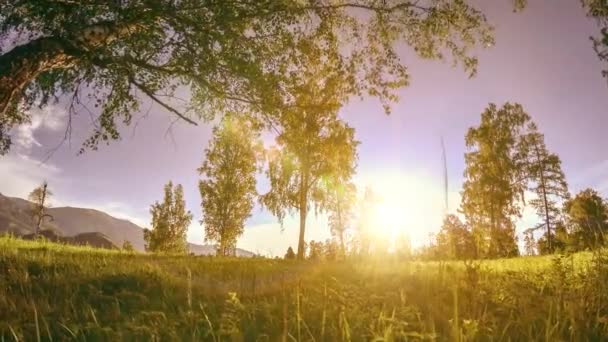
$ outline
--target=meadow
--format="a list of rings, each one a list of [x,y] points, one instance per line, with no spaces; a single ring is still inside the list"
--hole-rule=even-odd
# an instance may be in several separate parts
[[[608,260],[602,252],[544,257],[524,257],[500,260],[467,262],[433,262],[401,261],[388,258],[319,263],[258,258],[244,259],[143,254],[60,245],[47,242],[24,241],[9,237],[0,237],[0,341],[122,340],[203,341],[531,341],[599,341],[608,337]]]

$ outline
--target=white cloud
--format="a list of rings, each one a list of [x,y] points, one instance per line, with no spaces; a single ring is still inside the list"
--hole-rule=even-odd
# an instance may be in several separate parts
[[[11,154],[0,157],[0,193],[9,196],[26,198],[31,190],[40,185],[43,180],[47,180],[51,183],[60,176],[61,170],[51,164],[45,163],[41,163],[24,155],[18,154]]]
[[[35,132],[42,129],[56,131],[62,128],[62,122],[67,114],[65,110],[55,105],[47,105],[42,108],[33,108],[30,112],[31,121],[28,123],[20,125],[14,129],[13,138],[13,142],[19,151],[29,151],[34,147],[40,147],[41,145],[35,136]]]

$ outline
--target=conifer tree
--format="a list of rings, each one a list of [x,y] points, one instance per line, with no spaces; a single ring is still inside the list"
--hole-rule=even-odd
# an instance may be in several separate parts
[[[568,188],[564,174],[561,168],[561,160],[557,155],[549,152],[546,147],[544,140],[544,136],[538,132],[536,126],[532,123],[531,131],[525,138],[524,147],[527,151],[528,157],[528,176],[532,186],[531,190],[535,193],[536,197],[528,202],[536,211],[541,219],[541,223],[536,228],[545,228],[545,237],[547,241],[547,249],[550,253],[554,250],[553,241],[553,231],[561,213],[561,203],[569,198]]]

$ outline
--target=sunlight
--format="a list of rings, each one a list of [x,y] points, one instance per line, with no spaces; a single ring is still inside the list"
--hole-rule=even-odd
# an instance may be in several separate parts
[[[413,247],[419,247],[427,243],[429,234],[439,228],[443,215],[443,194],[439,182],[434,181],[427,176],[402,173],[398,172],[387,172],[380,174],[370,175],[366,178],[367,182],[363,183],[371,186],[377,198],[377,203],[373,209],[374,235],[379,239],[387,241],[392,246],[395,241],[405,235],[410,240]]]

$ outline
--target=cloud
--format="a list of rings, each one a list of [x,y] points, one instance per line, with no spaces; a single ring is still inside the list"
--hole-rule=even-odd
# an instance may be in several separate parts
[[[43,180],[47,180],[51,183],[60,177],[61,170],[51,164],[43,163],[21,154],[11,154],[0,157],[0,192],[5,195],[16,197],[26,198],[31,190],[40,184]]]
[[[56,105],[48,105],[42,108],[33,108],[30,112],[30,122],[25,124],[20,125],[15,128],[13,134],[13,142],[19,151],[24,152],[30,151],[34,147],[40,147],[41,143],[35,138],[35,133],[40,130],[45,130],[56,131],[62,128],[62,122],[67,114],[65,110]]]

